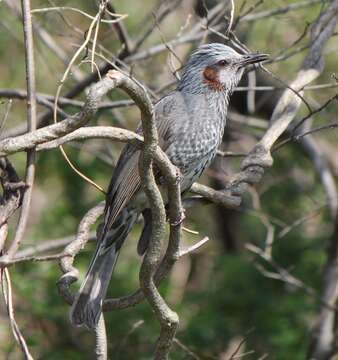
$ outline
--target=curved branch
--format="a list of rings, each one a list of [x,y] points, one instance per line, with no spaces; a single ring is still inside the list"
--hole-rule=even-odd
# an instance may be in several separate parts
[[[80,222],[75,240],[68,245],[66,247],[63,252],[65,256],[61,258],[59,264],[62,271],[64,275],[60,278],[57,284],[60,295],[64,298],[67,303],[71,305],[74,299],[74,295],[69,290],[70,285],[78,279],[78,270],[73,266],[74,258],[78,253],[86,244],[90,237],[90,228],[97,220],[102,214],[104,210],[104,202],[102,202],[97,205],[88,211]]]
[[[157,148],[157,131],[153,115],[153,108],[149,97],[144,88],[127,77],[124,77],[120,86],[135,102],[141,112],[141,116],[144,139],[144,144],[140,159],[140,172],[141,182],[149,203],[153,220],[150,239],[147,251],[144,257],[141,267],[139,276],[141,288],[159,320],[161,327],[160,335],[158,339],[155,354],[155,359],[167,359],[178,325],[178,315],[170,309],[158,291],[154,280],[154,276],[157,268],[161,260],[162,241],[165,233],[166,213],[161,193],[156,183],[153,171],[153,161]],[[171,257],[170,263],[174,264],[175,258],[169,256],[179,250],[181,215],[182,214],[179,183],[175,167],[169,163],[164,155],[159,162],[160,171],[166,178],[168,182],[169,205],[170,219],[173,222],[171,226],[169,246],[165,258]]]

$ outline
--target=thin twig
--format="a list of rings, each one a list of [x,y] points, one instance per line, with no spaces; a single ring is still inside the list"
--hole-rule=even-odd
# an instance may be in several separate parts
[[[240,22],[246,21],[247,22],[260,20],[264,18],[271,17],[276,15],[283,14],[287,13],[287,12],[301,9],[305,7],[311,6],[322,2],[322,0],[306,0],[308,1],[303,1],[299,2],[299,1],[292,3],[284,7],[264,11],[250,14],[247,15],[242,17],[239,21]]]
[[[61,6],[57,7],[37,8],[31,10],[31,13],[44,13],[54,11],[71,11],[79,13],[84,16],[90,19],[90,20],[94,20],[96,18],[89,14],[77,8],[66,6]],[[117,17],[117,19],[110,20],[104,19],[99,20],[104,23],[111,24],[116,23],[124,19],[129,15],[127,14],[115,14],[113,15]]]
[[[180,257],[184,256],[197,250],[203,246],[209,241],[209,237],[204,237],[204,238],[195,244],[191,246],[186,249],[180,251],[179,256]]]
[[[15,339],[19,345],[24,355],[26,360],[34,360],[29,350],[25,340],[19,328],[15,319],[12,295],[12,290],[9,270],[7,268],[3,269],[0,269],[0,273],[2,290],[10,322],[11,329]]]
[[[228,36],[231,31],[233,26],[233,25],[235,10],[235,5],[234,0],[230,0],[230,7],[231,5],[230,15],[228,23],[228,27],[227,28],[226,33]]]
[[[27,87],[27,116],[28,132],[35,131],[37,122],[36,117],[36,100],[35,77],[34,50],[32,24],[30,10],[30,0],[21,0],[22,7],[25,50],[26,71]],[[35,149],[30,149],[27,153],[25,183],[27,188],[23,198],[20,215],[14,239],[8,251],[8,256],[13,258],[23,238],[29,216],[35,173]]]

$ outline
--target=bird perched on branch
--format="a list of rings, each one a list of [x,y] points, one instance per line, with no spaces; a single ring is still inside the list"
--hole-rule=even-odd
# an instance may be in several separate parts
[[[241,78],[245,69],[248,65],[261,62],[267,59],[267,54],[240,54],[228,46],[218,43],[201,45],[190,57],[184,68],[176,90],[163,98],[155,105],[154,111],[160,146],[181,173],[180,184],[182,192],[188,190],[212,161],[221,142],[225,126],[229,97]],[[120,249],[137,218],[142,213],[146,222],[138,244],[138,254],[143,255],[147,248],[151,227],[151,214],[141,187],[138,165],[140,152],[135,146],[128,144],[123,149],[114,172],[107,194],[104,221],[98,232],[97,247],[85,279],[73,304],[71,311],[71,320],[74,325],[85,325],[89,328],[96,328],[101,312],[101,308]]]

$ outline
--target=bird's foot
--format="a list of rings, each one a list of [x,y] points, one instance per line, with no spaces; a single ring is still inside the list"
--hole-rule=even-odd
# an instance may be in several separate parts
[[[178,226],[182,224],[186,217],[185,213],[185,209],[183,207],[180,213],[179,218],[172,222],[170,222],[170,225],[174,227]]]
[[[182,174],[179,168],[177,166],[176,168],[176,184],[180,183],[181,179],[182,179]]]

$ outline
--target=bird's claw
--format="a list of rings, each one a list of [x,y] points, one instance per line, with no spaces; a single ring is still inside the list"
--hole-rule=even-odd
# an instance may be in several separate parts
[[[182,174],[179,168],[177,166],[176,168],[176,184],[180,183],[181,179],[182,179]]]
[[[182,209],[182,212],[181,210],[180,215],[178,219],[172,222],[170,222],[170,225],[174,227],[178,226],[182,224],[186,217],[185,213],[185,209]]]

